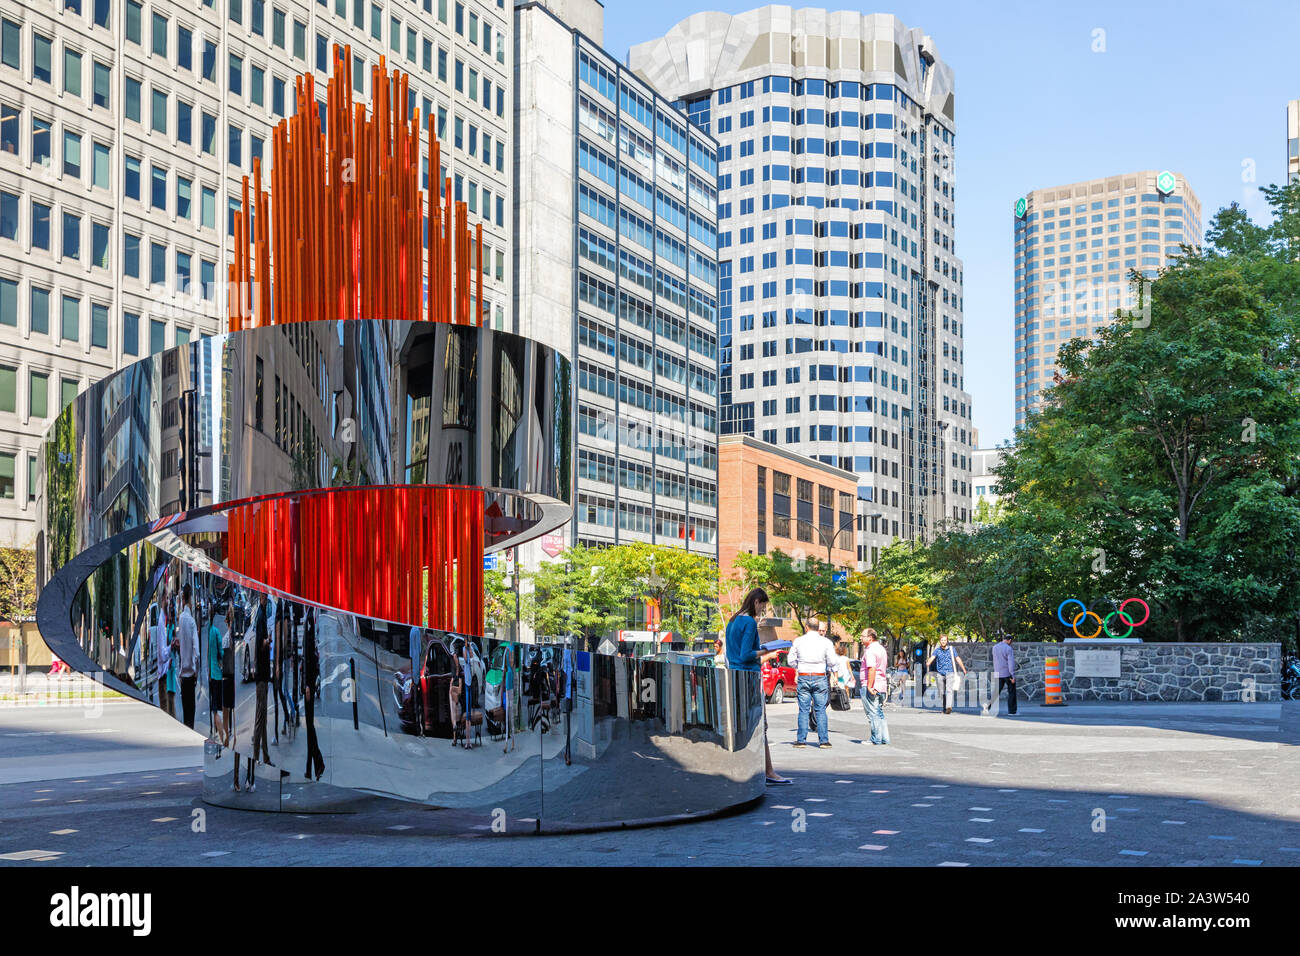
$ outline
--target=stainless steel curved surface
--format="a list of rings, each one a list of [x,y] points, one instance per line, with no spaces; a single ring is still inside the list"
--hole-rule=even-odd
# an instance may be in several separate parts
[[[747,803],[763,793],[762,700],[759,674],[713,669],[712,658],[637,659],[600,655],[564,640],[527,644],[478,635],[465,636],[305,599],[228,565],[227,523],[252,501],[303,502],[315,496],[364,493],[379,500],[413,486],[481,489],[487,552],[550,530],[571,517],[572,447],[569,363],[549,349],[516,336],[442,324],[372,321],[257,328],[193,343],[147,358],[95,385],[65,409],[47,435],[38,490],[38,623],[51,648],[71,665],[208,733],[206,800],[231,806],[276,810],[337,809],[368,793],[439,807],[507,832],[608,826],[685,818]],[[381,510],[363,529],[366,556],[407,546]],[[383,577],[356,566],[346,586],[366,590]],[[196,651],[179,647],[193,620]],[[258,667],[258,634],[270,645]]]

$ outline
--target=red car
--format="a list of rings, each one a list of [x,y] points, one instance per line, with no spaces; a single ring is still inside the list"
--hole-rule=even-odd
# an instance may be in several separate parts
[[[781,650],[775,659],[764,662],[761,667],[763,691],[768,701],[774,704],[781,704],[787,692],[792,693],[796,691],[796,672],[787,663],[787,651]]]

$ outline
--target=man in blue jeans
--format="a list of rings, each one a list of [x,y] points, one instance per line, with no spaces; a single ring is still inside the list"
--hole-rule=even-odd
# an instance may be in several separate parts
[[[820,748],[830,748],[826,712],[830,688],[828,675],[834,672],[838,664],[835,649],[829,639],[818,632],[819,621],[814,618],[809,620],[807,632],[795,640],[787,656],[787,664],[797,672],[797,698],[799,707],[796,748],[806,746],[810,708],[815,716]]]
[[[864,634],[865,644],[860,665],[860,694],[870,726],[870,743],[878,745],[886,745],[890,743],[889,731],[883,710],[883,704],[887,688],[888,657],[874,630],[868,628]]]

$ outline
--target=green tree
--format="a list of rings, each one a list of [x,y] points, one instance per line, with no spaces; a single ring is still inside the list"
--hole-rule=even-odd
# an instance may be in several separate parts
[[[602,549],[603,560],[610,572],[626,582],[634,599],[653,601],[660,610],[660,629],[692,639],[707,632],[716,632],[719,625],[718,583],[717,566],[713,559],[699,553],[669,546],[635,542]]]
[[[484,616],[486,623],[499,631],[508,628],[514,623],[516,604],[515,590],[509,585],[504,570],[490,570],[484,572]]]
[[[0,551],[0,617],[13,621],[19,621],[34,618],[36,605],[36,563],[34,550],[15,547],[2,547]]]
[[[542,562],[537,570],[527,574],[533,589],[523,597],[522,615],[538,633],[549,636],[562,636],[577,634],[596,639],[620,628],[626,623],[628,602],[632,595],[632,583],[615,573],[608,573],[602,562],[604,550],[575,545],[565,550],[556,562]]]
[[[837,618],[847,605],[846,587],[833,581],[835,568],[829,563],[814,557],[795,558],[777,549],[765,555],[743,554],[737,556],[734,563],[745,590],[752,587],[763,587],[775,605],[786,608],[800,629],[806,628],[806,622],[812,617]]]
[[[1073,339],[1057,356],[1065,378],[1050,392],[1051,403],[1018,432],[1018,445],[999,468],[1000,486],[1012,499],[1004,525],[1037,539],[1047,568],[1019,568],[1032,601],[1020,608],[1029,627],[1060,634],[1054,606],[1069,596],[1094,603],[1137,596],[1154,602],[1143,638],[1180,640],[1232,638],[1236,622],[1263,613],[1278,621],[1294,621],[1297,608],[1296,546],[1300,539],[1297,463],[1300,458],[1300,361],[1300,268],[1293,256],[1297,186],[1265,190],[1276,213],[1265,242],[1240,210],[1226,210],[1215,218],[1210,234],[1220,245],[1203,254],[1187,254],[1150,285],[1150,323],[1122,321],[1104,329],[1094,343]],[[1061,588],[1049,597],[1044,582]]]

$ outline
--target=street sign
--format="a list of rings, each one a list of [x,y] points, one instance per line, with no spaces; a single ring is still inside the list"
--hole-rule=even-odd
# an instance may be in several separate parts
[[[483,567],[484,571],[496,571],[498,564],[498,554],[484,554],[484,563]]]
[[[1159,192],[1167,196],[1174,192],[1176,185],[1176,177],[1171,171],[1161,171],[1156,178],[1156,187]]]
[[[846,570],[833,571],[833,583],[838,584],[843,584],[847,582],[849,572]]]
[[[541,541],[542,550],[550,557],[554,558],[563,552],[565,545],[565,539],[563,533],[552,532],[542,536]]]
[[[1027,201],[1023,196],[1017,199],[1014,208],[1016,218],[1024,218],[1027,210]]]

